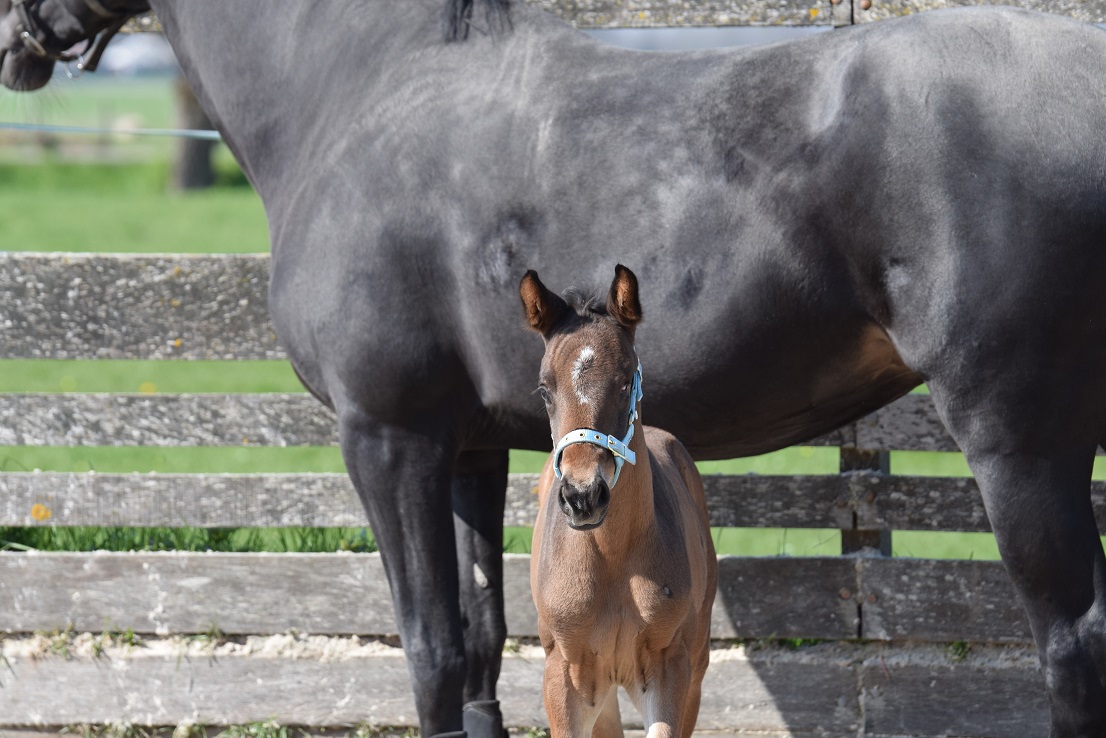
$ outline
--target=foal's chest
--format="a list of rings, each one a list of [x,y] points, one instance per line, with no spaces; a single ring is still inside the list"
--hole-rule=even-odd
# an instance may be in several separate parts
[[[575,570],[557,567],[544,569],[538,583],[544,618],[544,641],[547,635],[570,661],[586,658],[597,658],[609,662],[621,672],[633,666],[644,651],[653,651],[667,647],[687,622],[691,592],[687,575],[679,576],[672,569],[686,568],[686,559],[677,555],[660,567],[647,559]]]

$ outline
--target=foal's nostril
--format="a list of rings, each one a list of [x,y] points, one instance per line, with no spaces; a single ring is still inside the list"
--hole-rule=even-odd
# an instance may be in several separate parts
[[[607,507],[610,502],[610,489],[606,482],[601,477],[598,481],[598,493],[595,498],[594,508],[598,510],[601,510]]]
[[[573,517],[589,515],[593,506],[590,497],[586,492],[573,487],[567,484],[561,491],[560,496],[561,506],[565,513]]]
[[[597,477],[583,487],[579,487],[565,479],[558,490],[558,502],[562,511],[569,521],[570,526],[580,529],[588,529],[598,526],[605,518],[610,499],[609,487],[601,477]]]

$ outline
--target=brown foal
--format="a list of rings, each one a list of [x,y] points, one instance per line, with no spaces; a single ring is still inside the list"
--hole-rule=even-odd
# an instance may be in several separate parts
[[[569,302],[546,289],[532,270],[525,275],[519,288],[529,326],[546,339],[539,389],[547,408],[556,448],[539,481],[540,508],[534,532],[530,580],[546,657],[543,696],[552,736],[623,736],[616,689],[621,684],[642,715],[650,738],[685,738],[691,735],[698,715],[701,683],[709,661],[709,623],[716,590],[717,562],[710,533],[701,479],[686,449],[671,435],[654,427],[638,427],[640,370],[634,346],[635,327],[642,318],[636,277],[620,264],[605,304],[568,293]]]

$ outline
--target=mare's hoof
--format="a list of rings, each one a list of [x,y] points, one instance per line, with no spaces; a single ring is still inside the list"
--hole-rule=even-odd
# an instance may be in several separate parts
[[[464,705],[462,713],[462,721],[465,732],[469,738],[506,738],[506,732],[503,728],[503,722],[498,701],[493,700],[470,702]]]
[[[451,732],[436,734],[430,737],[433,738],[466,738],[466,732],[462,731],[458,731],[454,732]]]

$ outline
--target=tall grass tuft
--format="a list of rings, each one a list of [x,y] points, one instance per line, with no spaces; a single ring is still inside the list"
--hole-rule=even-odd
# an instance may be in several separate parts
[[[375,552],[377,548],[374,537],[368,528],[210,528],[64,527],[43,527],[35,528],[1,527],[0,532],[0,551],[65,551],[86,552],[102,550],[111,551],[181,551],[309,553],[326,553],[340,551],[359,553]]]

